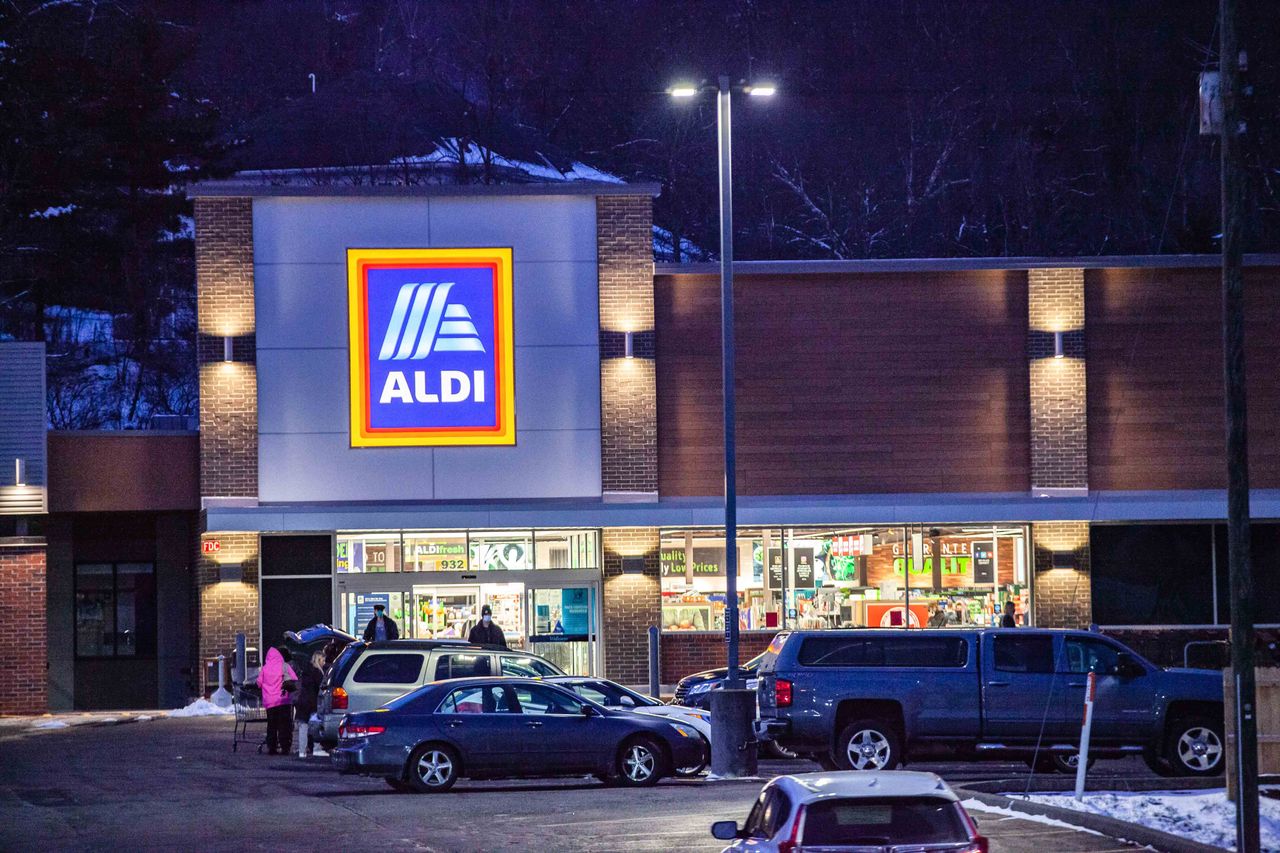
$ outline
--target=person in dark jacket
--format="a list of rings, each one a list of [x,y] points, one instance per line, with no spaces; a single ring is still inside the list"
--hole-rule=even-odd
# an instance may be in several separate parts
[[[505,648],[507,644],[502,630],[492,619],[492,610],[490,605],[486,604],[482,607],[480,623],[474,626],[469,633],[468,641],[477,644],[483,644],[500,646]]]
[[[324,651],[316,651],[310,659],[300,663],[298,668],[299,680],[299,688],[294,700],[297,745],[299,758],[310,757],[313,753],[315,745],[309,734],[309,719],[317,711],[318,695],[323,677],[322,668],[324,661]]]
[[[1012,600],[1007,600],[1004,605],[1004,611],[1001,623],[1001,628],[1013,628],[1017,627],[1015,615],[1015,606]]]
[[[363,636],[365,642],[378,642],[398,639],[399,635],[398,628],[395,622],[385,614],[385,606],[377,603],[374,607],[375,615],[366,626]]]

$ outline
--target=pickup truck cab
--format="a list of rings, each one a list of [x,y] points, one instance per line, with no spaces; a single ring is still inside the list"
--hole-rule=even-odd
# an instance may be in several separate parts
[[[891,769],[912,756],[941,752],[968,757],[1021,755],[1029,760],[1050,755],[1064,762],[1077,756],[1088,674],[1096,678],[1091,758],[1141,753],[1153,769],[1165,774],[1205,776],[1222,774],[1224,755],[1222,679],[1217,670],[1161,669],[1110,638],[1088,631],[1005,629],[800,631],[776,638],[759,664],[757,733],[835,769]]]

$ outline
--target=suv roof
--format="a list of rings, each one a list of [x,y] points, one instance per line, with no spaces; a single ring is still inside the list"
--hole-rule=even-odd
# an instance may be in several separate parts
[[[503,652],[524,653],[504,646],[488,644],[477,644],[459,639],[398,639],[384,641],[362,642],[352,644],[361,648],[385,650],[390,649],[417,650],[429,650],[439,648],[453,648]]]

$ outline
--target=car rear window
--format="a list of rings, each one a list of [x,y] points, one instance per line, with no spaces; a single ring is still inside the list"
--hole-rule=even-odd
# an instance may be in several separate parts
[[[1002,634],[994,637],[994,663],[997,670],[1008,672],[1033,673],[1054,673],[1053,644],[1052,636],[1036,635],[1019,636]]]
[[[967,829],[955,803],[939,798],[886,798],[847,798],[824,800],[806,805],[802,841],[804,847],[830,845],[860,845],[877,846],[961,842],[968,839]]]
[[[353,680],[357,683],[413,684],[418,682],[425,655],[399,653],[393,654],[383,653],[368,655],[362,662],[356,672]]]
[[[960,637],[903,636],[899,637],[806,637],[798,654],[799,665],[818,667],[826,666],[839,667],[859,666],[874,667],[935,667],[958,668],[966,666],[968,661],[968,640]]]
[[[470,654],[450,654],[440,656],[436,669],[436,680],[492,675],[490,654],[484,653],[472,653]]]

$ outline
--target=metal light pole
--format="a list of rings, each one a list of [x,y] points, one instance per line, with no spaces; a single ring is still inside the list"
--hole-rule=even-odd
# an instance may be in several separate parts
[[[753,728],[755,716],[755,692],[744,688],[739,667],[739,612],[737,588],[738,572],[736,493],[736,438],[734,382],[733,262],[731,144],[731,83],[728,75],[720,75],[716,86],[720,231],[722,352],[722,391],[724,426],[724,496],[726,593],[725,626],[727,653],[727,678],[724,688],[711,694],[712,727],[711,776],[718,778],[736,778],[755,775],[757,768],[756,743]],[[670,91],[674,97],[691,97],[699,92],[699,87],[677,86]],[[772,96],[773,86],[758,86],[745,89],[755,96]]]

